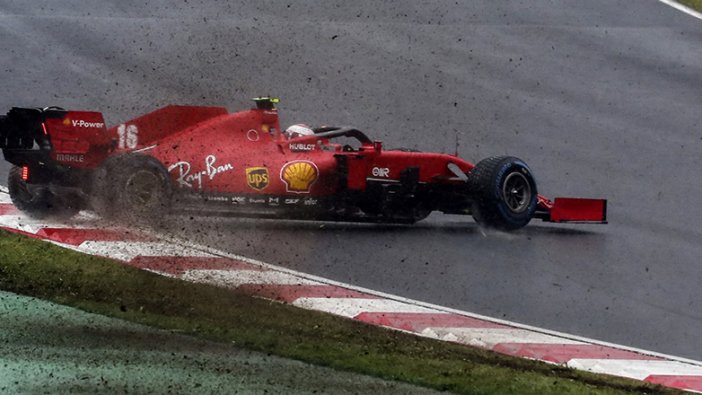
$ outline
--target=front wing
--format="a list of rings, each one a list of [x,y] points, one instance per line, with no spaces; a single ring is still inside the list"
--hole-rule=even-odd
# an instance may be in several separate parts
[[[560,197],[556,198],[552,201],[544,197],[539,195],[538,200],[538,208],[534,216],[547,222],[562,223],[568,222],[585,223],[607,223],[607,200],[603,199],[570,198],[564,197]]]

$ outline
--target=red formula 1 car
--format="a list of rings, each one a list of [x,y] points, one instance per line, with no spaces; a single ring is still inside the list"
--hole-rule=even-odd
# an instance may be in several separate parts
[[[523,228],[533,217],[552,222],[583,222],[606,223],[606,201],[598,199],[557,198],[552,201],[540,195],[529,167],[515,157],[490,157],[474,165],[453,155],[402,150],[384,150],[381,142],[372,140],[359,130],[349,127],[323,127],[315,129],[313,134],[291,137],[281,131],[274,98],[258,98],[254,109],[232,113],[220,107],[168,106],[111,128],[106,127],[101,113],[47,108],[14,108],[0,118],[0,144],[6,160],[13,163],[7,183],[12,200],[18,208],[33,217],[70,216],[82,209],[93,209],[102,216],[138,219],[159,216],[166,210],[230,213],[245,216],[319,220],[411,223],[422,219],[435,210],[452,214],[471,214],[480,224],[504,230]]]

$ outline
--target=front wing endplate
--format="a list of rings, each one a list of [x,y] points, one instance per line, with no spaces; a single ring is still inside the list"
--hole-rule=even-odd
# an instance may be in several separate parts
[[[607,200],[602,199],[568,198],[560,197],[554,199],[553,205],[550,210],[550,215],[548,221],[553,222],[577,222],[600,223],[607,223]]]

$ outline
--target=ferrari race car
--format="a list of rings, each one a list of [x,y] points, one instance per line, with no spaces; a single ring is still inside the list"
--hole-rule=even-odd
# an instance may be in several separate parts
[[[131,220],[160,217],[165,212],[231,213],[242,216],[298,219],[411,223],[421,220],[435,210],[451,214],[470,214],[479,224],[504,230],[516,230],[528,224],[532,218],[553,222],[579,222],[606,223],[606,199],[557,198],[552,201],[540,195],[530,169],[522,160],[508,156],[490,157],[474,165],[454,155],[403,150],[388,150],[353,127],[321,127],[306,135],[291,136],[281,131],[276,107],[277,99],[257,97],[255,109],[232,113],[221,107],[168,106],[108,129],[100,112],[68,111],[57,107],[39,108],[13,108],[4,116],[0,116],[0,144],[6,160],[13,164],[9,173],[8,188],[15,207],[32,217],[69,217],[84,209],[91,209],[104,217]]]

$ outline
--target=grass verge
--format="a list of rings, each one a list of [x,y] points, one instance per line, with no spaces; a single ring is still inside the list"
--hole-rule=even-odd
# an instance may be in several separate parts
[[[695,10],[698,11],[702,12],[702,0],[678,0],[678,3],[682,4]]]
[[[93,312],[220,342],[234,343],[244,348],[266,352],[315,364],[462,394],[502,394],[506,393],[563,394],[674,393],[674,391],[640,382],[583,372],[538,362],[509,357],[475,348],[423,338],[342,318],[248,296],[212,286],[189,283],[129,267],[111,260],[77,253],[48,243],[0,230],[0,289],[53,301]]]

